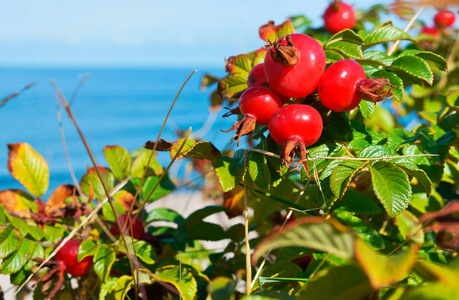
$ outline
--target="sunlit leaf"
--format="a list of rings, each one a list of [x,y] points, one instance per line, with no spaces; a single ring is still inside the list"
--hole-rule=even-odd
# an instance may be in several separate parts
[[[98,246],[93,259],[94,265],[94,270],[95,272],[102,282],[106,282],[110,273],[112,266],[116,259],[116,254],[112,249],[102,244]]]
[[[11,214],[20,217],[26,217],[30,216],[30,206],[34,198],[25,191],[12,189],[13,190],[6,190],[0,191],[0,204],[5,209]]]
[[[259,32],[259,34],[260,38],[266,42],[271,41],[269,42],[273,42],[275,41],[279,38],[284,36],[295,32],[294,28],[292,24],[289,20],[288,20],[283,23],[279,25],[275,26],[273,21],[270,21],[266,24],[260,27]]]
[[[131,166],[131,158],[127,150],[120,146],[112,145],[104,147],[103,151],[106,159],[109,165],[111,170],[116,178],[121,181],[127,177],[129,173]]]

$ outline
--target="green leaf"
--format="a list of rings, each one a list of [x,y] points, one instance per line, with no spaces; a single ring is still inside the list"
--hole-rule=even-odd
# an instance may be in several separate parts
[[[393,151],[386,146],[378,145],[368,147],[359,153],[359,158],[385,158],[393,156],[398,156],[398,154]],[[416,167],[412,161],[408,158],[394,158],[392,159],[384,159],[383,162],[391,162],[397,164],[402,165],[409,168],[415,169]],[[372,165],[378,162],[377,160],[373,160],[370,164]]]
[[[13,225],[10,223],[9,223],[1,229],[0,234],[0,244],[2,244],[10,235],[13,229]]]
[[[184,228],[188,230],[190,230],[200,222],[207,217],[214,214],[228,210],[224,207],[220,206],[208,206],[203,208],[202,208],[195,211],[186,218],[183,224]]]
[[[325,45],[326,45],[339,41],[343,41],[352,43],[360,45],[364,43],[364,41],[360,36],[350,29],[345,29],[333,35],[330,39]]]
[[[98,247],[95,253],[93,261],[94,261],[94,268],[95,272],[102,282],[106,282],[110,273],[111,268],[116,259],[116,254],[112,249],[102,244],[98,246]]]
[[[196,240],[215,241],[219,241],[227,238],[225,232],[220,225],[212,223],[202,221],[191,228],[187,233],[187,242],[191,243]]]
[[[44,227],[45,239],[52,243],[56,243],[61,240],[64,234],[65,230],[64,228],[55,226],[45,225]]]
[[[90,240],[84,240],[80,245],[78,249],[78,253],[77,257],[78,261],[80,261],[84,259],[85,257],[90,256],[94,256],[95,253],[97,248],[97,244],[94,241]]]
[[[269,189],[271,182],[270,173],[268,168],[266,156],[264,154],[256,152],[251,152],[248,156],[248,163],[247,161],[248,169],[248,174],[255,184],[257,186],[262,189]]]
[[[395,283],[407,277],[408,273],[415,264],[417,257],[417,247],[411,247],[405,250],[402,250],[388,257],[386,257],[371,249],[366,243],[361,240],[357,240],[355,246],[355,257],[367,275],[371,284],[374,289],[378,289]]]
[[[243,176],[244,172],[244,150],[240,149],[234,153],[232,158],[226,156],[222,156],[216,160],[213,164],[217,177],[224,192],[227,192],[233,189],[239,183]]]
[[[436,64],[438,68],[442,71],[447,71],[447,61],[441,56],[437,54],[427,51],[421,51],[414,49],[410,49],[402,52],[399,56],[399,57],[411,55],[412,56],[417,56],[425,60],[431,61],[432,62]]]
[[[209,160],[213,162],[218,159],[221,155],[220,151],[210,142],[206,141],[199,142],[195,142],[191,140],[187,140],[180,153],[177,157],[178,160],[184,157],[195,159],[205,159]],[[184,139],[179,139],[172,144],[170,154],[171,158],[175,157],[175,156],[183,143]]]
[[[180,214],[173,210],[166,208],[165,208],[159,207],[161,208],[156,208],[151,211],[148,215],[146,219],[146,223],[148,223],[156,221],[165,221],[174,223],[178,224],[182,224],[184,220],[184,219]]]
[[[446,98],[447,103],[452,107],[456,107],[455,106],[459,107],[459,90],[455,90],[451,92],[450,93]]]
[[[106,282],[101,284],[101,287],[99,295],[99,299],[102,300],[109,299],[122,300],[126,299],[127,293],[133,284],[133,280],[132,276],[124,275],[119,278],[113,277],[115,278],[109,278]],[[109,297],[109,295],[112,296],[113,297]]]
[[[150,265],[154,264],[157,259],[156,252],[154,248],[148,243],[144,241],[140,240],[134,240],[129,237],[126,237],[127,242],[132,245],[133,244],[135,249],[136,255],[139,258],[145,263]],[[130,250],[130,254],[134,252]],[[129,247],[132,248],[132,246]]]
[[[353,245],[355,237],[348,229],[343,227],[340,223],[333,219],[325,219],[321,217],[305,217],[295,221],[292,225],[288,226],[264,239],[257,247],[253,256],[252,262],[254,263],[263,255],[272,249],[288,247],[304,247],[313,248],[320,251],[325,251],[342,258],[349,259],[353,257]]]
[[[430,195],[432,191],[432,183],[430,179],[427,175],[425,171],[421,169],[413,169],[406,167],[402,165],[403,166],[400,166],[407,174],[417,179],[420,184],[422,185],[426,192],[427,196],[431,196]]]
[[[396,59],[389,68],[389,69],[395,73],[405,81],[412,82],[421,86],[424,81],[430,85],[434,84],[433,83],[433,73],[429,66],[423,59],[416,56],[403,56]]]
[[[7,167],[13,177],[17,180],[34,196],[39,197],[45,194],[49,185],[49,172],[48,165],[45,159],[28,144],[26,143],[17,143],[15,144],[8,144],[8,158]]]
[[[371,198],[365,194],[354,190],[348,190],[342,199],[342,200],[336,203],[334,211],[337,212],[350,212],[356,214],[378,214],[381,210],[377,204],[373,202]]]
[[[396,224],[403,239],[407,239],[409,236],[415,242],[419,244],[424,244],[424,231],[422,230],[422,226],[417,218],[409,211],[405,210],[400,215],[396,216]]]
[[[209,74],[208,75],[207,73],[202,76],[200,86],[200,90],[203,91],[208,87],[218,82],[219,78],[219,77]]]
[[[375,109],[376,103],[367,101],[362,101],[359,103],[359,107],[363,117],[366,119],[370,118]]]
[[[326,63],[329,64],[345,59],[344,56],[337,52],[333,50],[325,50],[326,59]]]
[[[331,43],[325,45],[324,48],[326,50],[332,50],[340,53],[346,56],[348,56],[352,58],[361,59],[363,58],[363,53],[359,45],[352,43],[342,41],[339,41]]]
[[[0,245],[0,259],[2,259],[6,257],[13,252],[17,250],[20,245],[20,239],[18,235],[13,231],[8,230],[5,232],[9,232],[8,234],[2,235],[3,242]]]
[[[402,102],[404,99],[405,95],[405,91],[403,81],[399,76],[394,73],[387,70],[380,70],[372,74],[372,77],[377,78],[383,77],[384,78],[389,79],[390,83],[396,87],[391,88],[392,93],[393,91],[394,97],[397,101]]]
[[[143,175],[149,159],[151,155],[151,150],[142,149],[140,154],[134,159],[131,170],[131,176],[134,178],[141,178]],[[155,175],[157,176],[162,174],[164,170],[162,166],[158,162],[154,154],[151,158],[150,164],[148,165],[147,176]]]
[[[192,300],[195,298],[197,291],[197,284],[196,280],[193,276],[191,271],[186,267],[181,267],[181,270],[179,266],[164,266],[156,270],[155,274],[158,280],[172,284],[180,293],[182,298],[185,300]]]
[[[217,277],[216,277],[208,287],[209,296],[210,300],[235,300],[235,295],[234,291],[236,286],[234,281],[230,278],[221,276]]]
[[[330,186],[334,194],[338,199],[342,198],[346,191],[353,177],[362,169],[369,164],[369,162],[361,161],[349,160],[342,163],[334,169],[331,175],[330,182]]]
[[[330,168],[327,167],[337,162],[339,163],[341,161],[334,160],[317,158],[318,157],[340,157],[345,155],[346,150],[341,144],[337,143],[330,143],[326,144],[323,144],[317,147],[308,149],[310,159],[316,158],[314,161],[308,161],[309,171],[309,177],[313,176],[314,172],[322,173],[323,176],[328,177],[336,165]],[[323,171],[326,169],[327,168],[327,171]],[[329,174],[323,174],[327,173]]]
[[[25,266],[29,258],[29,255],[33,253],[38,244],[34,243],[27,239],[21,239],[21,242],[17,250],[4,259],[0,268],[0,274],[11,274],[17,272]]]
[[[377,51],[365,51],[363,55],[364,60],[359,61],[359,63],[364,64],[368,64],[376,66],[380,66],[387,67],[391,65],[394,60],[394,58],[390,56],[383,52]]]
[[[126,178],[129,174],[131,165],[131,158],[128,151],[122,147],[114,145],[109,145],[111,146],[106,146],[103,150],[105,158],[115,177],[117,179],[121,181]]]
[[[169,178],[168,174],[166,174],[156,188],[153,193],[148,200],[150,202],[157,200],[171,193],[176,187],[174,183]],[[159,181],[160,176],[151,176],[146,178],[142,187],[142,194],[145,201],[147,196],[148,196]]]
[[[359,152],[370,146],[370,143],[364,139],[353,139],[348,145],[349,152],[350,151],[355,152]]]
[[[365,36],[365,45],[367,48],[378,44],[391,42],[399,40],[408,40],[415,41],[411,36],[402,30],[398,28],[392,26],[392,24],[383,24],[383,26],[379,26]]]
[[[349,119],[345,113],[332,112],[329,119],[329,123],[325,130],[326,133],[333,139],[340,141],[350,142],[353,138],[353,132],[351,127],[349,123]]]
[[[308,283],[306,288],[302,293],[299,298],[300,299],[329,300],[363,299],[373,291],[364,272],[359,268],[353,265],[348,266],[336,267],[332,268],[324,275],[315,280]]]
[[[106,194],[102,184],[94,168],[89,168],[86,174],[83,175],[80,181],[80,185],[83,192],[87,195],[92,195],[96,198],[105,198]],[[114,177],[110,170],[104,167],[98,166],[97,168],[106,188],[110,191],[114,185]]]
[[[400,300],[444,300],[459,299],[459,290],[457,287],[447,286],[438,281],[434,283],[426,284],[410,289],[404,294]]]
[[[373,249],[384,249],[384,241],[378,231],[365,222],[361,219],[349,213],[338,213],[336,216],[340,222],[344,225],[352,228],[360,238],[367,242],[371,245]]]
[[[389,162],[381,162],[369,167],[371,175],[374,192],[383,205],[390,218],[399,214],[408,207],[412,194],[411,187],[406,173],[398,167]]]
[[[265,290],[267,291],[259,292],[255,292],[249,296],[244,296],[246,297],[241,298],[241,300],[294,300],[298,298],[294,297],[296,296],[290,295],[285,291]]]
[[[13,225],[19,232],[22,236],[26,236],[29,232],[29,227],[30,227],[26,222],[19,218],[11,216],[12,215],[7,214],[9,220]]]

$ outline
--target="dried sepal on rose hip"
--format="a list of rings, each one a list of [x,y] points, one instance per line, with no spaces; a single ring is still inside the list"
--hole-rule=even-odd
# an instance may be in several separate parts
[[[270,121],[268,126],[270,135],[278,145],[282,145],[281,156],[281,164],[289,168],[293,162],[294,156],[297,155],[299,160],[302,161],[304,167],[307,168],[307,163],[303,161],[307,158],[306,148],[318,141],[322,133],[323,127],[322,117],[316,109],[309,105],[295,104],[291,104],[280,108],[273,116]]]
[[[390,83],[389,79],[385,78],[367,78],[369,79],[362,80],[359,84],[356,92],[359,97],[367,101],[374,102],[378,102],[387,100],[395,96],[391,90],[396,86]],[[387,90],[386,87],[390,87]]]
[[[305,97],[312,93],[317,87],[319,80],[325,69],[326,63],[326,58],[325,53],[321,45],[314,39],[307,35],[294,33],[283,37],[271,43],[265,56],[264,65],[265,74],[270,87],[275,92],[280,95],[290,98],[300,98]]]
[[[229,132],[235,130],[237,131],[231,141],[236,140],[239,147],[239,140],[241,136],[247,135],[253,132],[256,124],[261,125],[268,125],[269,122],[274,113],[283,105],[281,100],[274,92],[267,88],[261,87],[250,87],[243,92],[239,100],[239,111],[243,114],[243,118],[239,120],[227,131],[221,130],[224,132]],[[233,110],[223,116],[228,116],[237,112],[237,110]]]

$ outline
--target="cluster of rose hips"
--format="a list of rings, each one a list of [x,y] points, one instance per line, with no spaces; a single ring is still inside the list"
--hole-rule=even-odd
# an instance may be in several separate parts
[[[428,35],[435,36],[435,37],[440,35],[441,31],[453,25],[455,21],[456,18],[453,12],[446,10],[441,10],[434,16],[434,20],[435,26],[424,26],[421,31],[422,34],[426,34]]]
[[[303,103],[302,99],[312,94],[318,97],[323,106],[334,112],[347,112],[355,108],[362,99],[374,102],[378,102],[392,96],[390,80],[379,78],[367,78],[362,66],[353,60],[343,60],[333,63],[326,70],[326,57],[323,48],[316,40],[305,34],[289,34],[269,45],[263,64],[257,65],[250,71],[247,82],[248,87],[241,95],[239,101],[239,111],[233,109],[244,116],[227,131],[236,130],[236,135],[232,138],[238,141],[241,136],[252,133],[257,125],[268,125],[269,133],[276,143],[282,145],[281,158],[281,163],[287,167],[291,165],[295,153],[301,161],[306,159],[306,148],[319,140],[323,129],[322,115],[313,107]]]

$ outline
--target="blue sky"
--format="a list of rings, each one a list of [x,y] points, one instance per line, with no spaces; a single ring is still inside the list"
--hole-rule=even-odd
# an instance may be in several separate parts
[[[204,66],[208,67],[221,66],[224,58],[235,54],[248,52],[261,46],[263,42],[258,38],[258,27],[271,19],[278,23],[283,22],[289,15],[306,14],[314,21],[314,25],[320,25],[322,13],[330,1],[275,1],[271,0],[259,1],[242,0],[220,1],[176,1],[138,0],[134,1],[104,0],[45,0],[37,1],[16,0],[1,2],[0,11],[0,66],[50,67],[157,67]],[[388,4],[393,1],[350,1],[357,7],[366,8],[378,2]]]

